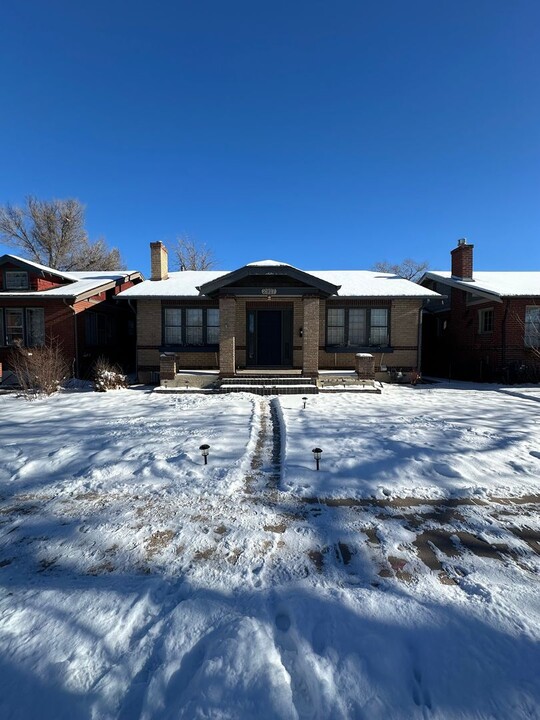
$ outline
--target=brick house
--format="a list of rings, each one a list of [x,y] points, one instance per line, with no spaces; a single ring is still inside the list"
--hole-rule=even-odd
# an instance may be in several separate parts
[[[443,377],[480,381],[514,381],[540,378],[540,272],[487,272],[473,270],[473,245],[461,240],[451,252],[451,271],[430,271],[425,273],[418,283],[447,297],[443,304],[433,305],[424,316],[423,346],[424,372]]]
[[[393,275],[366,271],[304,271],[283,263],[268,260],[249,264],[233,271],[194,271],[168,272],[167,250],[161,242],[151,243],[152,278],[121,293],[118,297],[137,305],[137,358],[138,374],[140,382],[156,382],[160,379],[174,380],[177,372],[185,369],[214,370],[222,377],[232,377],[240,371],[265,370],[277,374],[285,369],[294,370],[307,377],[316,377],[320,370],[354,370],[356,353],[373,354],[376,371],[388,378],[387,371],[397,369],[407,372],[419,366],[419,338],[421,309],[426,301],[440,299],[436,292]]]
[[[17,344],[28,347],[41,346],[49,337],[60,340],[63,351],[71,364],[74,376],[85,377],[97,357],[104,356],[128,369],[134,369],[135,349],[135,332],[133,311],[126,304],[115,302],[116,295],[144,279],[137,271],[63,272],[8,254],[0,257],[0,361],[5,373],[9,368],[10,348]]]

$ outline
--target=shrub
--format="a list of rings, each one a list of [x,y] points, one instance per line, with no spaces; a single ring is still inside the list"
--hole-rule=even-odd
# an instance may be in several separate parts
[[[105,392],[108,390],[127,388],[127,381],[126,377],[121,371],[119,367],[109,362],[106,358],[100,357],[96,362],[94,368],[94,382],[95,390],[99,392]]]
[[[17,346],[12,349],[9,362],[15,375],[19,386],[23,394],[27,398],[41,394],[50,395],[58,391],[69,377],[69,365],[63,353],[61,343],[55,339],[47,339],[44,345],[30,348]]]

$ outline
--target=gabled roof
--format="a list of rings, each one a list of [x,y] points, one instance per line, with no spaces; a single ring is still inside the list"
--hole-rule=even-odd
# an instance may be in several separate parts
[[[28,260],[12,254],[5,254],[0,257],[0,266],[8,262],[9,262],[19,267],[52,275],[68,282],[77,280],[74,273],[70,273],[56,270],[50,267]]]
[[[140,271],[130,270],[98,271],[76,271],[69,272],[59,271],[19,257],[11,254],[6,254],[0,257],[0,265],[8,262],[22,268],[52,275],[65,281],[63,285],[39,291],[0,291],[0,300],[5,299],[74,299],[81,300],[113,287],[120,281],[143,279]]]
[[[472,280],[462,280],[452,276],[451,271],[427,271],[419,281],[421,283],[426,279],[434,280],[479,296],[484,296],[488,298],[515,297],[540,297],[540,272],[536,271],[474,271]]]
[[[290,277],[292,281],[296,281],[312,287],[325,295],[335,295],[341,287],[287,264],[271,260],[266,260],[251,263],[203,284],[199,287],[200,292],[208,296],[215,294],[221,289],[228,286],[232,286],[247,277],[256,276],[268,277],[271,284],[271,277],[278,275]]]

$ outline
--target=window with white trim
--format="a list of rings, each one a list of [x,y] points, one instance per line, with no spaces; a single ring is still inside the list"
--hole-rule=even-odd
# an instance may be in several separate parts
[[[326,328],[327,346],[334,347],[385,347],[389,345],[389,315],[388,308],[327,307],[327,324]]]
[[[494,311],[491,307],[490,309],[482,309],[478,311],[479,329],[479,334],[488,334],[493,332],[494,326]]]
[[[29,286],[28,279],[28,273],[25,271],[5,270],[5,289],[14,291],[21,290],[27,290]]]
[[[527,306],[525,312],[525,324],[524,343],[526,347],[533,348],[540,348],[540,306]]]
[[[165,307],[163,318],[163,340],[165,345],[177,345],[189,347],[203,347],[207,345],[217,345],[219,341],[219,308],[207,308],[195,307],[187,308]]]

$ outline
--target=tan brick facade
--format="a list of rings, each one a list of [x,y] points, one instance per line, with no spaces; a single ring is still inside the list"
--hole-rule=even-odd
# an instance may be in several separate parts
[[[320,325],[319,321],[320,315],[320,301],[318,297],[311,297],[305,296],[303,300],[303,364],[302,368],[305,375],[314,376],[318,374],[319,364],[318,352],[320,333]]]
[[[219,304],[220,310],[220,348],[219,367],[221,376],[233,376],[236,371],[236,339],[237,317],[237,305],[236,298],[232,297],[222,297]]]

